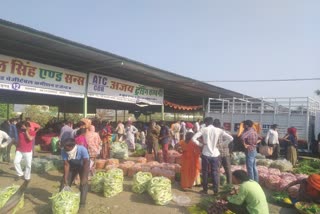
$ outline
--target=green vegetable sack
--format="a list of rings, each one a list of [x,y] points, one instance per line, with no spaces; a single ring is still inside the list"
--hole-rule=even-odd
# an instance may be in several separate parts
[[[103,188],[104,197],[108,197],[107,198],[114,196],[123,191],[123,182],[124,178],[123,175],[123,171],[120,169],[116,168],[108,171],[104,180],[104,190]]]
[[[92,177],[91,182],[91,191],[98,193],[103,192],[104,186],[104,181],[107,176],[107,172],[98,172]]]
[[[49,198],[52,202],[52,210],[53,214],[77,214],[79,209],[80,197],[80,193],[76,193],[69,191],[61,191],[61,192],[53,194],[53,196]]]
[[[126,143],[124,142],[115,142],[111,144],[111,149],[110,154],[111,158],[122,159],[127,159],[128,157],[128,147]]]
[[[59,148],[59,138],[57,137],[53,137],[51,140],[51,148],[53,153],[57,153]]]
[[[20,186],[16,185],[12,185],[5,188],[0,191],[0,208],[2,208],[14,193],[18,190]],[[18,210],[23,208],[24,204],[24,194],[22,194],[22,195],[19,202],[16,206],[12,211],[12,214],[15,214]]]
[[[151,179],[148,185],[148,192],[151,197],[152,197],[156,204],[161,205],[165,205],[169,203],[172,199],[173,198],[171,190],[171,182],[168,178],[162,177],[155,177]]]
[[[149,183],[152,178],[152,174],[149,172],[137,172],[133,177],[133,182],[132,191],[140,194],[146,191]]]

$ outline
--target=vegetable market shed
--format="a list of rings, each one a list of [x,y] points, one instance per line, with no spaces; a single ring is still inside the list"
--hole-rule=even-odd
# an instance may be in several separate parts
[[[208,98],[228,97],[243,97],[242,94],[156,68],[133,60],[68,40],[43,32],[0,19],[0,102],[5,103],[33,104],[58,106],[61,112],[72,112],[95,113],[97,108],[138,110],[158,112],[170,111],[180,108],[187,110],[195,110],[197,106],[204,107]],[[146,97],[141,93],[137,93],[138,87],[147,89],[149,93]],[[140,104],[148,104],[142,108]],[[114,89],[111,94],[109,89]]]

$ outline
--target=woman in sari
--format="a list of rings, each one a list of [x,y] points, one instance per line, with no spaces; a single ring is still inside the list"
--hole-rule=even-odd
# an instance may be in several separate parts
[[[98,133],[95,132],[95,126],[91,125],[89,129],[86,133],[86,140],[88,145],[88,149],[90,161],[90,172],[92,176],[94,173],[94,166],[96,157],[99,155],[101,149],[100,148],[101,139]]]
[[[296,128],[292,127],[287,129],[287,134],[284,138],[284,139],[287,143],[287,150],[286,148],[287,156],[287,160],[291,162],[294,167],[297,162],[297,148],[298,144],[297,139],[297,133]]]
[[[102,159],[106,159],[109,158],[110,154],[110,138],[112,135],[112,128],[109,121],[107,121],[105,126],[101,131],[100,133],[102,145],[101,153],[101,157]]]
[[[191,140],[194,134],[192,131],[188,131],[186,134],[185,140],[180,141],[179,144],[179,149],[182,154],[181,173],[181,180],[180,184],[182,189],[191,188],[195,184],[199,184],[200,182],[200,171],[201,167],[200,162],[200,156],[201,152],[199,147]]]

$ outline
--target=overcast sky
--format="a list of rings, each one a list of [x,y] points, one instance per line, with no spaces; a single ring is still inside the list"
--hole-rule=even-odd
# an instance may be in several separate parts
[[[115,0],[111,1],[105,0],[56,0],[52,1],[34,0],[23,1],[13,0],[2,0],[0,18],[10,21],[122,56],[175,73],[202,81],[233,80],[278,79],[320,78],[320,0],[187,0]],[[258,97],[278,97],[315,96],[314,91],[320,88],[320,80],[315,81],[279,82],[239,83],[212,82],[212,84],[236,91],[248,95]]]

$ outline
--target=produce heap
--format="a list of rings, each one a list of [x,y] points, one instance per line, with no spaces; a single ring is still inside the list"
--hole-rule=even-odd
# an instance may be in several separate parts
[[[111,148],[110,155],[112,158],[123,159],[127,159],[128,157],[128,147],[126,143],[124,142],[114,142],[111,144]]]
[[[94,192],[98,193],[103,192],[104,182],[104,181],[107,176],[107,172],[104,172],[100,171],[102,172],[97,172],[91,179],[91,190]]]
[[[114,196],[123,191],[123,182],[124,178],[123,176],[123,172],[121,169],[117,169],[116,167],[116,169],[112,169],[107,172],[104,180],[104,184],[103,191],[104,197],[108,197],[107,198]]]
[[[79,209],[80,198],[80,194],[69,191],[61,191],[61,192],[53,194],[54,195],[50,198],[52,202],[52,210],[53,214],[77,214]]]
[[[135,174],[133,178],[133,182],[132,191],[140,194],[146,191],[149,183],[152,178],[152,174],[149,172],[139,172]]]
[[[161,205],[165,205],[169,203],[172,199],[173,198],[171,190],[171,182],[168,178],[162,177],[155,177],[151,179],[148,186],[148,192],[151,197],[152,197],[156,204]]]
[[[17,185],[13,185],[6,187],[1,190],[0,193],[0,208],[2,208],[10,198],[19,188],[19,186]],[[23,208],[24,204],[24,194],[22,194],[22,195],[19,202],[12,211],[12,214],[16,213],[19,210]]]

